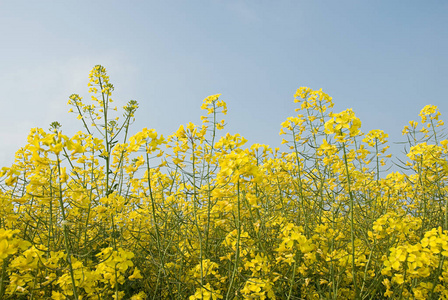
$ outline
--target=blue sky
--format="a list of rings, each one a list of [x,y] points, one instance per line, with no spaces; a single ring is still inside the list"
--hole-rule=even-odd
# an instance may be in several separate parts
[[[17,1],[0,1],[0,93],[1,97],[0,122],[0,165],[9,165],[13,160],[14,151],[26,144],[26,137],[31,127],[48,128],[50,123],[56,120],[63,124],[63,132],[70,134],[82,129],[74,114],[68,114],[67,99],[74,92],[88,99],[88,73],[95,64],[105,65],[115,89],[114,98],[121,106],[132,98],[141,103],[133,128],[134,133],[144,127],[153,128],[166,136],[187,122],[200,123],[201,103],[206,96],[219,93],[228,104],[227,131],[241,134],[252,143],[263,143],[276,147],[280,145],[279,124],[294,113],[293,95],[300,86],[322,89],[334,98],[335,113],[351,107],[363,123],[362,132],[381,128],[390,135],[390,141],[402,141],[401,130],[409,120],[417,120],[420,109],[427,104],[438,105],[444,119],[448,114],[448,1],[270,1],[264,0],[242,1],[196,1]],[[399,153],[400,146],[393,148]]]

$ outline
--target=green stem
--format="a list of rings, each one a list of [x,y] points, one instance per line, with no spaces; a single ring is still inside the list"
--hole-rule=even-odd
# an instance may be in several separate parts
[[[76,286],[76,282],[74,277],[74,273],[71,260],[71,248],[69,242],[69,236],[68,227],[63,200],[62,189],[62,183],[60,178],[61,174],[61,171],[59,154],[57,154],[57,166],[59,178],[59,196],[58,198],[61,210],[63,226],[65,246],[65,248],[67,255],[67,260],[71,279],[74,298],[74,299],[78,299],[78,295]]]
[[[239,248],[241,235],[241,225],[240,220],[241,216],[240,213],[240,183],[238,179],[237,188],[237,217],[236,221],[237,229],[237,236],[235,254],[235,261],[234,268],[232,274],[231,280],[229,286],[226,296],[226,300],[230,299],[230,296],[235,279],[238,269],[240,250]]]
[[[355,299],[359,299],[359,292],[357,284],[356,276],[355,253],[355,244],[354,221],[354,198],[351,189],[351,179],[349,170],[348,165],[348,161],[346,151],[346,145],[344,141],[343,143],[343,147],[344,161],[347,179],[347,186],[349,194],[350,200],[350,234],[351,238],[352,256],[351,265],[352,263],[352,269],[353,283],[355,291]]]

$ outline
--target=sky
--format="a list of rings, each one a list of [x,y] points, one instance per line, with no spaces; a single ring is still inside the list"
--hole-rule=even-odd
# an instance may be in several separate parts
[[[404,141],[400,131],[411,120],[419,120],[418,113],[427,104],[437,105],[445,121],[448,114],[448,0],[407,1],[380,0],[374,1],[228,0],[104,1],[41,1],[0,0],[0,166],[8,166],[13,162],[15,151],[26,144],[26,138],[31,128],[38,127],[48,130],[50,122],[59,121],[64,134],[70,134],[83,129],[75,114],[68,114],[67,98],[75,92],[89,102],[88,74],[96,64],[105,66],[115,89],[113,97],[120,107],[132,99],[140,103],[132,129],[134,133],[145,127],[153,128],[165,137],[190,121],[199,125],[203,98],[219,93],[228,106],[226,131],[243,135],[249,144],[258,143],[278,147],[283,139],[279,135],[280,125],[287,117],[296,115],[293,93],[301,86],[322,90],[333,97],[335,113],[351,107],[362,122],[362,132],[380,128],[388,133],[392,151],[399,156],[403,146],[392,143]]]

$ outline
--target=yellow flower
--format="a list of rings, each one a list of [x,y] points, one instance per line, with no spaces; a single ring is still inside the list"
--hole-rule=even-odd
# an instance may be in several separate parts
[[[129,277],[130,280],[138,279],[142,279],[143,278],[141,274],[139,269],[136,267],[135,267],[132,275],[130,276]]]

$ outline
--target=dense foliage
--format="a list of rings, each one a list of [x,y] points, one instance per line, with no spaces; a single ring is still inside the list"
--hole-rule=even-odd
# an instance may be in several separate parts
[[[145,128],[131,137],[128,130],[138,106],[136,101],[130,101],[124,108],[123,118],[113,118],[112,96],[113,88],[103,66],[95,66],[90,74],[90,92],[94,104],[86,105],[78,94],[71,95],[69,103],[85,128],[71,137],[62,134],[59,123],[54,122],[48,132],[37,128],[31,130],[27,145],[17,152],[14,164],[1,172],[0,211],[0,299],[339,299],[448,299],[448,160],[448,140],[442,140],[438,107],[428,105],[420,112],[421,122],[412,121],[402,131],[408,142],[408,152],[403,165],[408,171],[381,175],[389,158],[386,134],[381,129],[362,134],[360,121],[350,109],[337,113],[332,113],[333,99],[323,92],[300,87],[295,95],[298,114],[282,123],[281,133],[286,152],[258,144],[245,148],[245,139],[239,135],[221,134],[225,124],[226,104],[218,95],[207,97],[201,107],[206,112],[201,125],[187,124],[165,139],[154,130]]]

